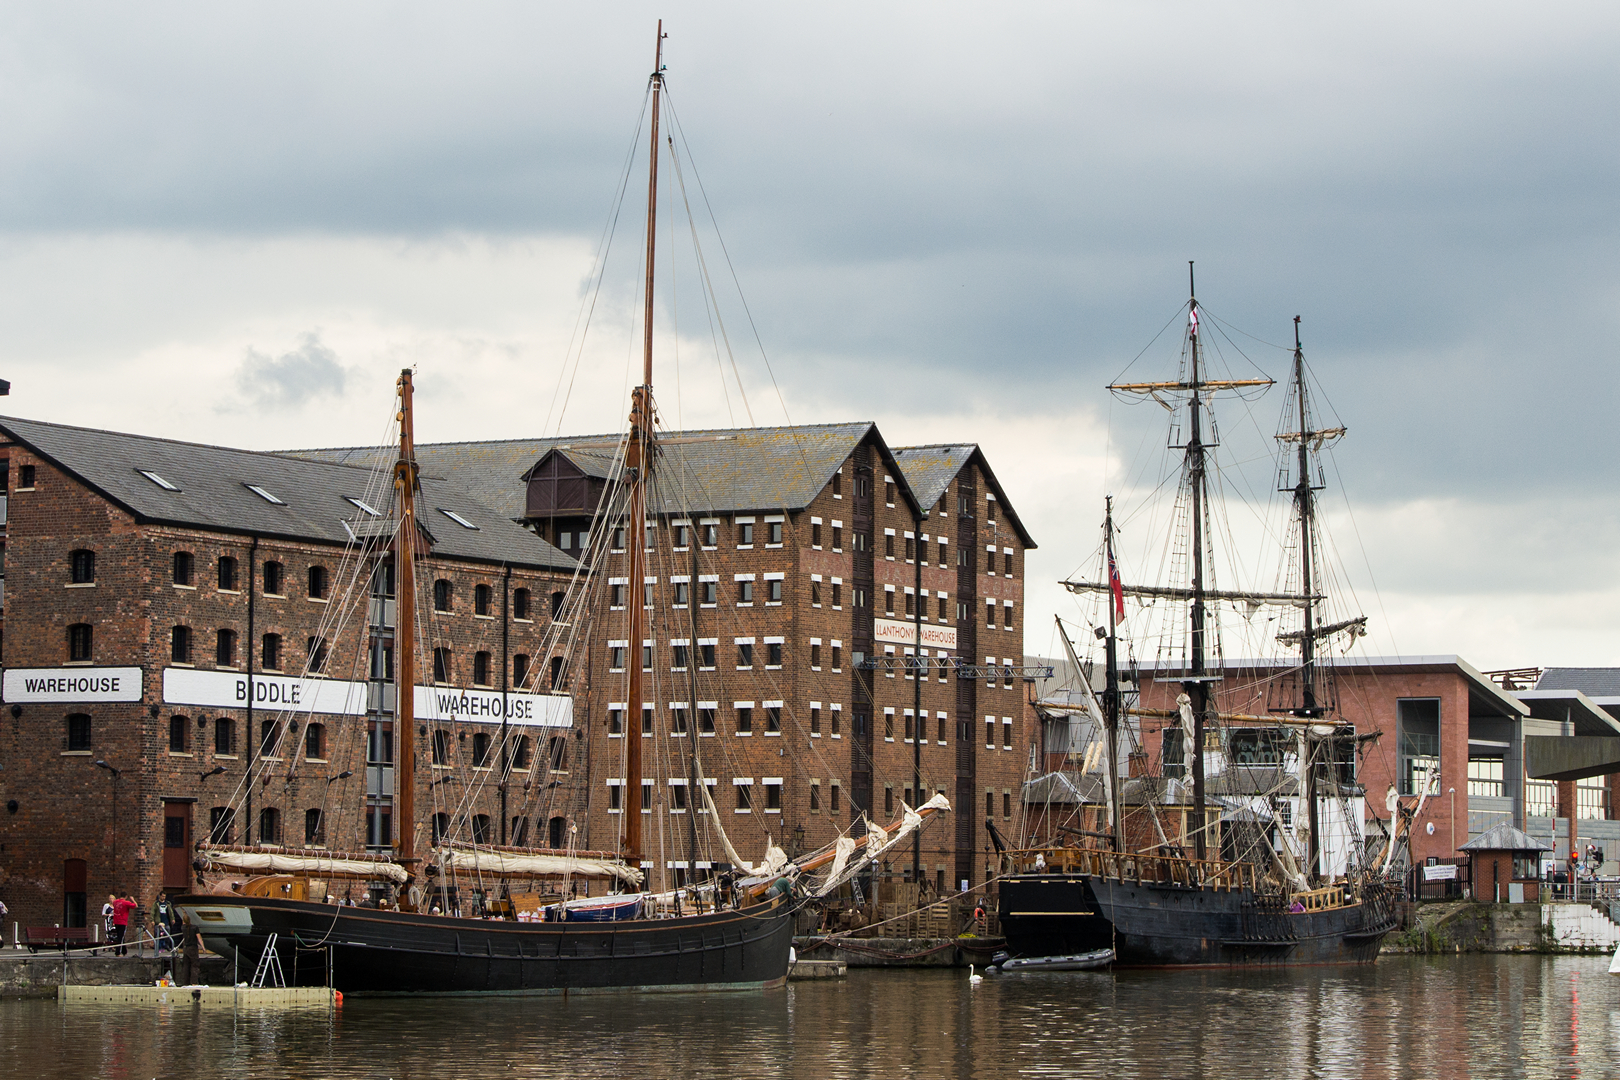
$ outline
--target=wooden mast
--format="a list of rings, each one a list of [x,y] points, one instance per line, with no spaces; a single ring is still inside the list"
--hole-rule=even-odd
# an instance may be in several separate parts
[[[1299,430],[1297,469],[1299,473],[1294,494],[1300,527],[1301,593],[1308,598],[1313,592],[1313,547],[1314,492],[1311,485],[1309,453],[1310,429],[1300,330],[1300,316],[1295,316],[1294,323],[1296,342],[1293,360]],[[1317,803],[1318,752],[1320,743],[1308,728],[1301,731],[1301,748],[1305,756],[1306,791],[1302,792],[1307,804],[1308,834],[1306,875],[1309,882],[1317,880],[1320,868],[1319,810]],[[1301,681],[1301,706],[1295,714],[1303,718],[1318,718],[1324,713],[1317,704],[1315,646],[1315,601],[1307,600],[1303,605]]]
[[[642,650],[647,628],[644,603],[646,504],[646,482],[653,465],[653,428],[655,417],[652,393],[653,351],[654,278],[660,94],[662,86],[662,23],[659,19],[651,86],[652,97],[645,272],[643,379],[633,392],[625,455],[626,474],[631,486],[625,542],[629,549],[629,689],[624,737],[626,766],[624,809],[624,855],[633,867],[639,863],[641,854],[641,719],[643,707]]]
[[[419,481],[414,449],[413,392],[412,371],[404,369],[398,379],[400,443],[394,474],[398,527],[396,538],[396,589],[397,593],[395,640],[396,676],[395,734],[397,744],[395,814],[398,839],[395,844],[396,858],[411,873],[415,856],[415,732],[414,699],[416,682],[414,566],[418,535],[414,501]]]
[[[1107,496],[1104,528],[1106,568],[1110,589],[1107,599],[1109,618],[1105,644],[1106,680],[1103,700],[1107,743],[1107,781],[1109,789],[1111,848],[1116,852],[1124,852],[1117,756],[1121,710],[1121,693],[1119,680],[1117,646],[1118,621],[1122,613],[1123,591],[1114,592],[1111,585],[1120,579],[1113,544],[1112,497]]]
[[[1201,419],[1200,343],[1198,333],[1198,309],[1191,261],[1189,265],[1191,367],[1189,383],[1190,437],[1186,445],[1186,463],[1191,491],[1192,540],[1191,549],[1191,585],[1192,591],[1190,676],[1184,687],[1190,698],[1193,717],[1193,746],[1189,748],[1193,782],[1193,809],[1190,826],[1194,831],[1196,858],[1202,862],[1206,856],[1204,748],[1204,727],[1208,709],[1209,687],[1206,665],[1206,608],[1204,566],[1204,510],[1207,480],[1207,449],[1202,440]]]

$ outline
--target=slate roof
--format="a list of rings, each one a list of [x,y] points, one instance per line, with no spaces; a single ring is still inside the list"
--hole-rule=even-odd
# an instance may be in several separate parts
[[[1543,851],[1554,850],[1552,846],[1529,835],[1513,826],[1508,821],[1502,821],[1492,827],[1478,837],[1459,846],[1460,851]]]
[[[977,444],[936,444],[908,447],[895,447],[894,455],[922,506],[927,507],[936,506],[949,483],[970,461],[977,461],[1001,507],[1003,516],[1014,527],[1024,548],[1033,549],[1037,546],[1025,528]]]
[[[1549,667],[1544,670],[1536,685],[1536,690],[1577,690],[1595,699],[1620,697],[1620,667]]]
[[[856,445],[876,428],[871,421],[838,424],[661,432],[662,459],[651,492],[651,506],[657,513],[798,510],[812,502]],[[525,516],[526,476],[550,450],[562,452],[587,475],[606,477],[611,470],[622,435],[604,434],[537,439],[417,444],[417,455],[424,474],[450,480],[483,502],[515,519]],[[369,464],[377,454],[372,447],[284,450],[286,456],[351,464]],[[877,442],[879,456],[895,477],[907,501],[916,506],[907,477],[879,435]]]
[[[0,416],[0,430],[141,520],[242,534],[344,544],[350,541],[346,521],[362,532],[379,521],[346,500],[352,497],[366,502],[386,517],[392,508],[391,484],[371,469],[266,453]],[[515,523],[508,516],[467,496],[459,484],[423,477],[418,519],[435,541],[434,555],[522,566],[573,570],[574,560]],[[247,484],[259,485],[283,502],[277,506],[249,490]],[[137,470],[150,470],[181,490],[168,491]],[[468,530],[440,511],[450,510],[478,527]]]

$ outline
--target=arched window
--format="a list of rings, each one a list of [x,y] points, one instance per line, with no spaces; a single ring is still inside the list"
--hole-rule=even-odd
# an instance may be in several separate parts
[[[523,816],[512,817],[509,838],[510,845],[522,847],[527,843],[527,833],[528,819]]]
[[[452,663],[451,650],[447,647],[435,647],[433,654],[433,678],[436,683],[450,683],[452,676]]]
[[[309,598],[319,600],[328,598],[328,574],[325,566],[313,565],[308,568],[307,581],[307,589]]]
[[[565,671],[564,658],[557,655],[550,660],[550,687],[553,692],[560,689],[564,680]]]
[[[432,841],[438,843],[448,837],[450,828],[450,819],[448,814],[442,812],[433,814],[431,825]]]
[[[78,549],[70,552],[70,582],[74,584],[90,584],[95,582],[95,551],[87,549]]]
[[[530,668],[530,657],[526,654],[521,653],[513,655],[513,686],[521,689],[528,679]]]
[[[550,611],[551,617],[555,619],[561,615],[564,602],[565,594],[560,591],[551,592],[550,599]]]
[[[67,629],[68,662],[90,662],[93,657],[93,627],[89,624],[80,623],[70,625]]]
[[[304,842],[306,846],[324,846],[325,842],[324,827],[324,816],[321,810],[317,808],[310,808],[305,811]]]
[[[566,838],[567,818],[562,816],[555,816],[550,818],[548,823],[549,845],[552,849],[562,849],[566,847]]]
[[[491,822],[489,816],[482,814],[472,816],[472,839],[475,844],[487,844],[492,842]]]
[[[530,618],[530,591],[525,588],[514,589],[512,600],[512,613],[514,619],[526,620]]]
[[[189,721],[185,716],[176,715],[170,717],[169,726],[168,748],[170,753],[183,754],[187,752],[188,742]]]
[[[278,561],[267,561],[262,568],[263,594],[273,596],[279,596],[284,594],[284,565]]]
[[[491,736],[486,732],[476,732],[473,737],[472,764],[474,768],[488,768],[490,763]]]
[[[259,817],[259,844],[279,844],[281,832],[280,825],[280,817],[278,809],[271,807],[261,809]]]
[[[519,735],[512,739],[510,747],[511,767],[517,770],[525,770],[529,769],[530,743],[529,736]]]
[[[180,664],[189,664],[192,660],[192,631],[188,626],[178,625],[172,628],[171,635],[171,658],[173,663]]]
[[[433,594],[435,611],[448,612],[452,610],[453,588],[452,583],[446,579],[439,579],[434,582]]]
[[[475,614],[481,616],[487,616],[491,615],[492,599],[492,587],[486,584],[477,584],[475,588],[474,598],[475,602]]]
[[[312,760],[326,760],[326,750],[325,725],[321,723],[309,723],[305,731],[305,758]]]
[[[280,634],[268,633],[262,637],[261,668],[268,671],[281,671],[281,651],[282,639]]]
[[[280,740],[280,731],[276,720],[262,720],[261,725],[261,738],[260,755],[266,757],[275,756]]]
[[[209,838],[211,843],[218,844],[229,844],[234,842],[234,810],[227,806],[217,806],[210,809],[210,823]]]
[[[183,586],[194,586],[194,558],[191,552],[185,551],[176,551],[173,556],[173,584]]]
[[[443,766],[450,764],[451,747],[450,732],[444,729],[435,729],[432,734],[432,764]]]
[[[230,556],[221,556],[218,561],[218,588],[222,591],[234,591],[238,590],[237,575],[237,560]]]
[[[473,681],[476,686],[491,686],[491,654],[485,650],[475,653],[474,662]]]
[[[217,665],[223,667],[235,667],[237,660],[237,635],[235,631],[230,629],[220,629],[217,633],[216,656]]]
[[[218,755],[231,756],[235,754],[234,733],[234,721],[226,717],[220,717],[215,720],[215,740],[214,753]]]
[[[89,752],[92,748],[92,727],[91,716],[84,714],[71,714],[66,719],[66,751]]]
[[[328,660],[328,644],[323,638],[315,637],[310,637],[307,644],[308,652],[308,669],[310,673],[317,674],[324,673],[326,669]]]

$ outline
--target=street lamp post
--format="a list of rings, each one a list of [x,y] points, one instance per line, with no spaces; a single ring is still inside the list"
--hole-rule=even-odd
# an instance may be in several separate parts
[[[1450,807],[1449,813],[1450,821],[1450,834],[1452,852],[1455,854],[1457,847],[1455,837],[1455,826],[1456,822],[1455,813],[1455,797],[1456,789],[1453,787],[1448,790],[1448,795]]]

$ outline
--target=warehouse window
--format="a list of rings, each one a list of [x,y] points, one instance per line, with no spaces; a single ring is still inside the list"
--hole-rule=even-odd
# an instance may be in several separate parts
[[[309,568],[307,577],[308,593],[310,599],[322,600],[327,598],[329,588],[327,571],[325,567],[317,565],[313,565]]]
[[[284,565],[277,561],[268,561],[263,566],[263,593],[268,596],[279,596],[284,594]]]
[[[434,582],[433,592],[434,609],[439,612],[450,612],[452,607],[452,593],[453,587],[451,581],[444,579],[439,579]]]
[[[93,627],[89,624],[80,623],[67,626],[68,660],[74,663],[86,663],[92,661],[93,651]]]
[[[217,806],[210,809],[210,817],[209,838],[211,843],[218,844],[229,844],[233,842],[234,834],[234,810],[227,806]]]
[[[171,717],[169,722],[168,745],[169,752],[175,754],[183,754],[187,752],[188,742],[189,720],[185,716],[176,715]]]
[[[281,636],[273,633],[267,633],[262,637],[261,664],[262,669],[269,671],[281,671]]]
[[[317,637],[310,637],[307,642],[308,656],[308,671],[313,674],[323,674],[327,668],[329,647],[325,639]]]
[[[449,683],[451,679],[452,662],[451,651],[448,647],[436,647],[433,652],[433,678],[436,683]]]
[[[217,631],[216,642],[216,663],[222,667],[232,667],[236,665],[237,645],[237,635],[235,631],[230,629],[221,629]]]
[[[528,680],[530,665],[530,658],[527,654],[519,653],[513,656],[513,685],[521,689]],[[621,649],[619,657],[619,667],[623,667],[623,653]]]
[[[305,811],[304,844],[311,847],[325,845],[323,813],[319,808],[310,808]]]
[[[219,591],[238,591],[237,576],[237,561],[234,557],[226,556],[221,556],[218,561],[217,568],[217,582]]]
[[[224,717],[215,719],[214,738],[214,753],[218,756],[234,756],[235,752],[234,743],[234,723],[231,719]]]
[[[186,626],[180,625],[172,628],[171,633],[171,662],[178,664],[191,664],[192,652],[192,630]]]
[[[492,603],[492,587],[486,584],[477,584],[475,588],[474,595],[475,615],[482,616],[490,616]]]
[[[275,808],[267,807],[261,810],[259,818],[259,843],[264,844],[278,844],[280,840],[280,820],[279,811]]]
[[[70,552],[70,581],[74,584],[90,584],[95,582],[95,552],[87,549],[77,549]]]
[[[176,551],[173,556],[173,568],[172,572],[173,584],[181,586],[192,586],[194,582],[194,556],[188,551]]]
[[[71,714],[66,719],[66,749],[71,752],[86,752],[92,750],[92,727],[91,716],[84,714]]]
[[[305,731],[305,758],[309,760],[322,761],[326,759],[326,738],[325,725],[321,723],[309,723]]]
[[[517,620],[528,620],[530,616],[530,607],[531,597],[530,590],[523,588],[514,589],[512,597],[512,617]]]
[[[491,686],[491,654],[487,651],[477,651],[474,657],[473,680],[475,686]]]

